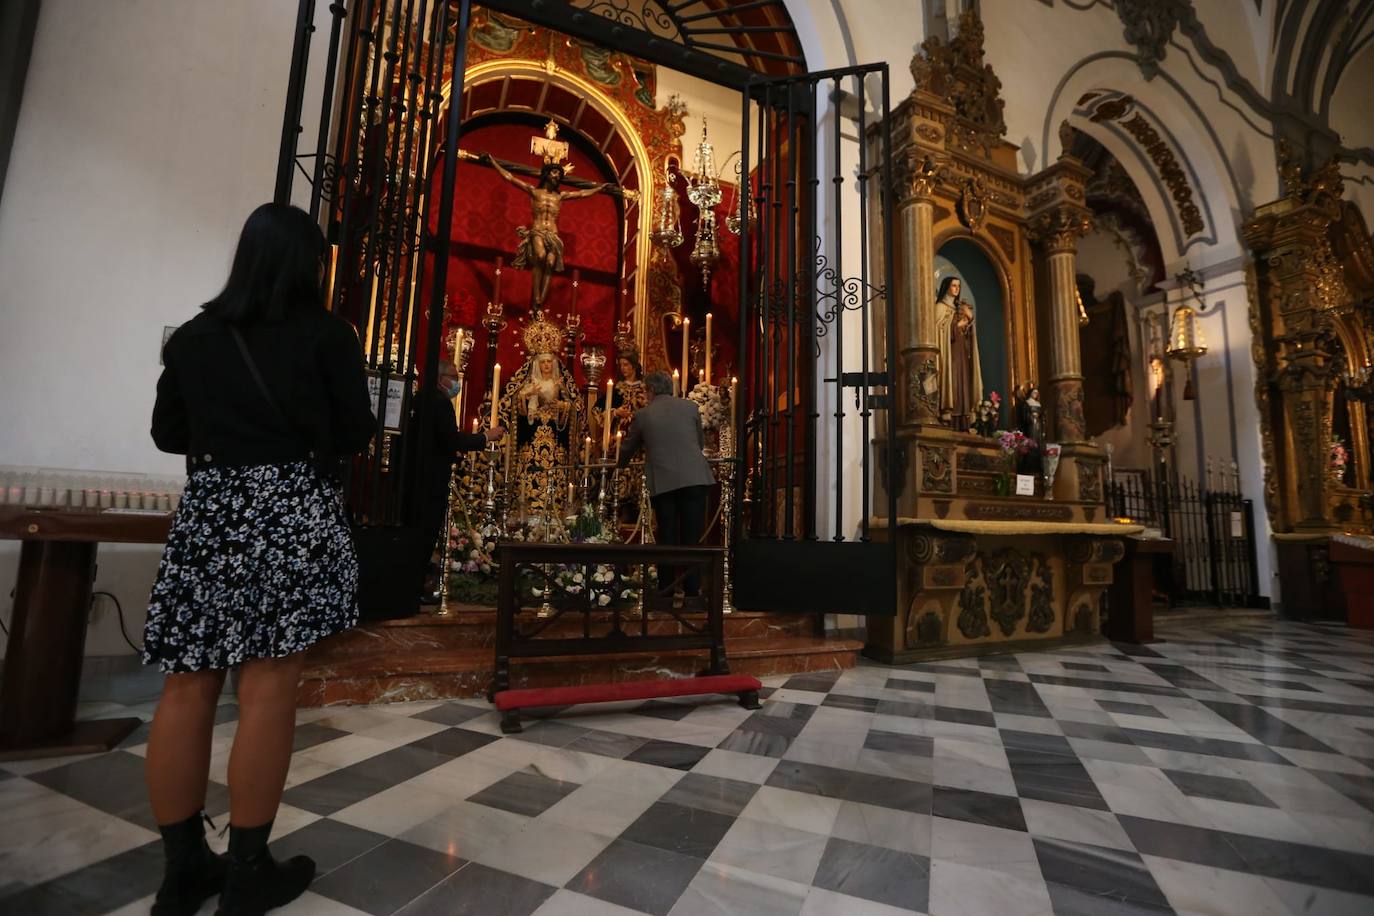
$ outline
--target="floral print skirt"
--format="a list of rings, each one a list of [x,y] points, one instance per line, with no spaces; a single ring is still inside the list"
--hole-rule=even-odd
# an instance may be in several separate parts
[[[231,468],[213,467],[192,472],[175,516],[149,604],[143,660],[167,673],[228,669],[251,659],[288,656],[357,623],[358,560],[338,488],[323,481],[308,463],[298,462]]]

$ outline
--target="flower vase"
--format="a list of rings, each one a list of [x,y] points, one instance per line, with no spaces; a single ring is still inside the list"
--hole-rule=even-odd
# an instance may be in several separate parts
[[[1329,468],[1329,474],[1332,483],[1339,486],[1344,484],[1345,469],[1343,465],[1340,467],[1333,467]]]
[[[1008,497],[1012,495],[1014,491],[1014,474],[1010,471],[1003,471],[997,475],[995,482],[995,495],[1002,497]]]

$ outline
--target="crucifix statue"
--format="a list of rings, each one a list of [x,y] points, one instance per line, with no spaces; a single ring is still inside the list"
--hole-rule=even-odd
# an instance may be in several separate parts
[[[543,152],[544,160],[537,184],[530,184],[517,178],[490,154],[482,154],[481,161],[493,167],[501,178],[531,197],[532,225],[516,227],[520,241],[511,266],[530,269],[532,275],[532,305],[536,310],[544,305],[552,275],[563,270],[563,242],[558,232],[558,221],[563,201],[570,199],[584,198],[618,186],[609,182],[571,191],[559,190],[563,177],[573,167],[562,163],[568,144],[556,140],[557,126],[550,120],[545,137],[532,138],[532,152]]]

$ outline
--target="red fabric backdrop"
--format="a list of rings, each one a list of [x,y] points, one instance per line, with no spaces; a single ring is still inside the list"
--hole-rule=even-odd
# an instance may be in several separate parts
[[[444,322],[445,354],[450,333],[459,326],[476,329],[476,341],[468,371],[468,416],[462,420],[466,429],[486,391],[488,333],[479,324],[492,298],[496,258],[504,259],[500,293],[508,325],[501,335],[497,358],[506,379],[529,358],[521,346],[523,325],[530,313],[530,272],[509,267],[518,241],[515,227],[531,223],[529,197],[505,182],[489,167],[461,160],[458,166],[447,281],[448,309]],[[599,193],[589,198],[566,201],[560,215],[559,230],[564,243],[565,271],[553,278],[545,305],[546,315],[561,326],[572,304],[572,271],[580,273],[575,309],[581,317],[586,343],[609,347],[614,330],[620,286],[619,269],[621,226],[617,197]],[[529,153],[529,140],[536,132],[524,124],[484,125],[462,135],[461,146],[468,151],[489,153],[504,161],[539,165],[539,161]],[[595,181],[610,181],[615,177],[601,174],[595,161],[573,146],[569,154],[574,177]],[[437,232],[442,165],[437,162],[432,171],[430,229]],[[428,256],[421,296],[427,311],[435,256]],[[572,366],[582,380],[575,354],[568,354]],[[533,181],[533,177],[520,175],[521,180]]]

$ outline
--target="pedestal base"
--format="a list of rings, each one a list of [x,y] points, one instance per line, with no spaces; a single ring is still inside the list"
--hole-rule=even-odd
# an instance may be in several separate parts
[[[11,761],[106,752],[112,750],[143,723],[138,717],[78,721],[68,733],[52,738],[34,740],[22,745],[10,746],[0,745],[0,761]]]
[[[1094,526],[1027,526],[1023,523],[980,523],[975,531],[951,531],[918,521],[897,528],[898,612],[891,618],[869,617],[865,656],[891,664],[1019,651],[1090,642],[1100,639],[1100,600],[1112,581],[1112,567],[1125,553],[1121,538],[1097,536]]]

